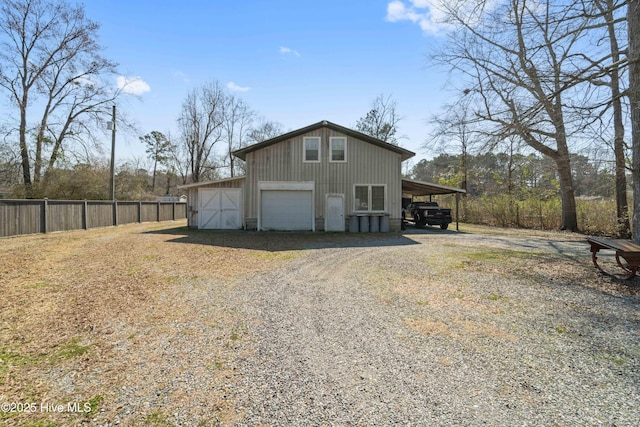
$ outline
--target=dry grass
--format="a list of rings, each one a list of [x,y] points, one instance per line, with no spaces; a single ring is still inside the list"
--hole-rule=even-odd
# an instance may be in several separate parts
[[[271,252],[215,242],[218,235],[203,233],[193,238],[176,227],[184,224],[178,223],[141,225],[4,239],[0,241],[0,312],[0,402],[50,403],[84,402],[93,405],[92,414],[46,413],[39,409],[34,413],[0,413],[0,425],[28,425],[42,421],[44,425],[74,425],[94,418],[101,408],[116,409],[126,403],[118,400],[119,390],[128,387],[142,399],[162,392],[162,382],[148,381],[163,376],[171,378],[180,374],[180,364],[165,366],[166,342],[179,342],[183,339],[206,342],[208,347],[195,357],[208,358],[204,364],[214,371],[211,388],[220,390],[217,396],[194,393],[187,387],[173,387],[168,400],[177,407],[187,400],[205,402],[211,420],[232,420],[234,411],[231,403],[224,399],[224,384],[232,379],[233,373],[227,362],[230,349],[241,333],[235,327],[235,314],[220,302],[238,278],[250,273],[269,270],[296,255],[290,251]],[[148,413],[140,412],[124,421],[141,425],[147,424],[146,416],[159,421],[166,415],[154,411],[151,404]],[[177,350],[171,357],[189,358]],[[194,311],[194,304],[203,309]]]
[[[509,319],[514,319],[529,311],[529,293],[562,292],[562,286],[575,286],[617,296],[640,296],[640,288],[633,283],[602,277],[593,268],[584,236],[573,233],[491,227],[463,224],[460,230],[470,238],[459,238],[443,234],[415,234],[409,235],[423,245],[413,250],[400,249],[405,256],[402,263],[387,264],[378,260],[368,270],[369,282],[377,284],[378,301],[391,305],[403,301],[413,304],[414,315],[403,319],[405,324],[421,334],[470,343],[481,337],[495,343],[517,343],[518,335],[509,324]],[[560,253],[548,243],[565,242],[567,247],[576,248],[584,247],[584,253]],[[592,308],[569,304],[568,309],[588,311]],[[554,331],[560,334],[568,332],[563,325],[556,325]]]
[[[189,413],[184,426],[198,420],[202,425],[231,424],[243,415],[229,398],[229,386],[236,381],[233,360],[239,356],[240,342],[249,334],[230,300],[235,287],[252,274],[270,271],[316,248],[339,246],[366,246],[379,237],[365,235],[190,232],[181,222],[139,225],[2,239],[0,244],[0,403],[8,402],[65,404],[69,402],[89,403],[90,413],[11,413],[0,412],[0,426],[60,426],[113,422],[117,413],[121,425],[170,425],[167,420],[181,419],[175,413]],[[358,268],[375,288],[380,301],[392,305],[408,301],[412,312],[402,319],[407,326],[434,339],[477,340],[510,344],[518,340],[507,319],[527,312],[526,302],[509,294],[511,286],[494,287],[490,280],[526,280],[526,286],[546,286],[550,283],[576,284],[616,295],[640,295],[640,288],[598,277],[586,257],[577,259],[501,246],[501,238],[579,241],[581,236],[538,231],[526,231],[462,225],[465,232],[482,234],[483,238],[457,239],[447,234],[390,237],[406,244],[390,250],[405,255],[399,265],[396,258],[358,259]],[[319,264],[312,272],[329,280],[340,272]],[[590,306],[575,301],[566,309],[590,313]],[[554,332],[564,334],[569,326],[558,323]],[[454,363],[448,358],[440,359],[443,365]],[[421,245],[408,245],[413,238]],[[497,240],[485,242],[492,235]]]

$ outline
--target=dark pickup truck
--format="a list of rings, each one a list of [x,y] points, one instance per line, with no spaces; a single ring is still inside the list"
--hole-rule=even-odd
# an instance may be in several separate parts
[[[452,221],[451,209],[439,207],[436,202],[414,202],[405,207],[403,211],[403,219],[405,220],[414,222],[417,227],[428,225],[439,225],[441,229],[446,230]]]

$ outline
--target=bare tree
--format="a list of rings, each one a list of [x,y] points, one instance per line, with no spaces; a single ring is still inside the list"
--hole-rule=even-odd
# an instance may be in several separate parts
[[[619,34],[626,23],[623,7],[627,0],[596,0],[587,2],[577,2],[576,6],[584,15],[591,18],[594,37],[593,46],[603,46],[603,51],[591,55],[593,61],[599,63],[589,80],[593,94],[589,94],[597,99],[600,88],[604,88],[601,101],[595,103],[595,108],[589,103],[580,107],[588,116],[595,117],[601,126],[595,137],[598,139],[607,134],[613,141],[609,144],[613,150],[615,161],[615,183],[616,205],[619,237],[624,238],[630,237],[629,209],[627,198],[627,165],[626,161],[627,147],[625,143],[625,133],[623,103],[623,74],[626,68],[626,58],[618,40]],[[604,48],[608,44],[608,53]],[[601,110],[594,115],[594,110]],[[613,132],[611,136],[611,126]]]
[[[184,146],[188,161],[190,177],[193,182],[199,182],[203,179],[213,179],[217,174],[213,157],[215,145],[223,139],[224,108],[225,94],[218,81],[204,85],[189,93],[183,104],[181,114],[178,120],[181,133],[181,142]]]
[[[371,108],[367,114],[358,120],[355,126],[356,130],[373,137],[392,144],[398,145],[398,124],[403,118],[397,114],[396,110],[397,106],[396,101],[392,99],[391,95],[379,95],[371,102]]]
[[[4,137],[0,142],[0,187],[7,187],[7,188],[16,186],[20,181],[20,156],[14,145],[7,142]]]
[[[186,144],[185,145],[181,139],[179,143],[172,143],[169,148],[168,158],[169,168],[172,174],[179,175],[182,185],[187,184],[188,183],[190,166],[188,148]],[[172,137],[170,133],[166,133],[167,137],[170,141],[176,141]]]
[[[476,112],[477,117],[493,125],[493,134],[499,138],[517,137],[539,152],[553,160],[557,168],[562,204],[562,229],[576,231],[578,227],[569,142],[571,137],[582,130],[581,117],[569,115],[570,109],[564,98],[571,99],[587,80],[587,76],[596,72],[600,62],[591,60],[580,48],[584,47],[580,42],[591,22],[587,17],[581,17],[570,4],[547,1],[511,0],[505,5],[490,4],[493,9],[484,9],[490,3],[480,2],[477,9],[471,11],[450,3],[447,12],[458,29],[450,34],[449,43],[433,57],[437,61],[444,62],[467,79],[472,87],[466,91],[479,100],[481,107]]]
[[[429,149],[435,148],[441,152],[449,152],[454,150],[460,153],[462,178],[461,187],[467,191],[468,171],[468,163],[467,158],[469,153],[472,148],[478,146],[481,142],[486,141],[478,127],[480,121],[474,114],[473,110],[470,105],[471,98],[464,96],[456,102],[445,106],[444,110],[441,114],[435,115],[430,119],[430,123],[435,126],[431,138],[422,148]]]
[[[0,8],[0,87],[6,91],[19,111],[18,140],[20,151],[23,181],[29,195],[32,182],[39,182],[43,175],[44,164],[51,168],[65,149],[65,141],[87,133],[90,129],[94,118],[115,101],[122,91],[113,91],[103,77],[115,72],[116,64],[101,56],[101,48],[97,42],[97,32],[100,26],[86,17],[83,7],[49,0],[1,0]],[[29,140],[31,130],[28,118],[36,109],[35,100],[39,101],[40,118],[34,127],[35,141],[32,176]]]
[[[627,12],[628,38],[629,82],[629,96],[631,112],[632,134],[632,164],[634,188],[633,192],[634,196],[634,202],[632,236],[634,242],[640,244],[640,0],[629,0]]]
[[[255,114],[243,100],[233,95],[228,95],[224,103],[223,120],[223,126],[224,138],[227,144],[226,157],[228,160],[231,178],[235,176],[235,164],[236,158],[232,155],[233,151],[246,145],[252,124],[255,118]]]
[[[248,134],[248,140],[249,144],[257,143],[276,137],[284,133],[284,128],[282,124],[278,122],[266,120],[265,118],[261,118],[254,122],[253,126],[250,130]]]

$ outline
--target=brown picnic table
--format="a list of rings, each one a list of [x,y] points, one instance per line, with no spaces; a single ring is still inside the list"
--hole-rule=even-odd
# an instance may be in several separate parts
[[[589,237],[587,240],[591,246],[590,250],[592,254],[592,260],[596,268],[601,272],[605,274],[618,277],[629,280],[635,277],[640,267],[640,245],[632,243],[631,241],[624,239],[609,239],[605,238]],[[601,268],[597,261],[597,253],[603,249],[615,251],[615,258],[618,265],[624,270],[625,274],[614,274],[607,272]],[[625,262],[624,264],[621,260],[621,257]]]

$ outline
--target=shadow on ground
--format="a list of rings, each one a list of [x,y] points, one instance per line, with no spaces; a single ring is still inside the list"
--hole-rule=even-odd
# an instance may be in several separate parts
[[[145,234],[156,234],[176,236],[167,241],[174,243],[193,244],[256,250],[263,250],[272,252],[298,250],[330,248],[402,246],[417,245],[422,244],[399,233],[336,233],[314,232],[264,232],[235,230],[231,231],[225,230],[197,230],[186,227],[179,227],[146,232]]]
[[[464,232],[455,230],[455,224],[450,224],[449,229],[445,230],[442,229],[438,226],[431,226],[427,225],[423,226],[417,226],[413,223],[409,222],[405,222],[404,225],[403,234],[440,234],[438,235],[447,234],[452,235],[467,234]]]

